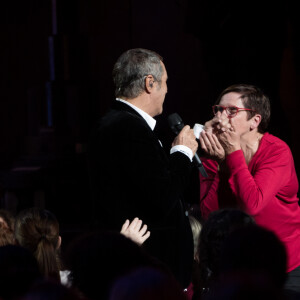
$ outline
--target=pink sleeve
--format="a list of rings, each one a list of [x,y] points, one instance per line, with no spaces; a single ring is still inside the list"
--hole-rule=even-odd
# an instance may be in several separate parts
[[[288,148],[278,147],[273,149],[263,156],[263,159],[257,160],[256,164],[253,168],[252,175],[250,172],[246,163],[242,150],[235,151],[226,157],[226,162],[229,168],[230,172],[229,184],[238,201],[240,206],[244,209],[251,215],[255,215],[271,201],[272,201],[281,188],[287,183],[286,181],[290,176],[290,168],[292,156]]]
[[[201,160],[208,174],[207,178],[203,177],[199,172],[200,186],[200,208],[203,219],[207,219],[208,215],[213,211],[218,210],[219,207],[218,202],[218,196],[217,191],[219,182],[218,169],[218,163],[212,160],[201,158]]]

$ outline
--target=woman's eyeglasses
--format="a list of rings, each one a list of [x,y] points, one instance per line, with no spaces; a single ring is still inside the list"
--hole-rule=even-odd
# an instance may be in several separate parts
[[[213,112],[215,116],[219,111],[221,113],[225,110],[228,116],[229,117],[231,118],[236,116],[239,111],[251,111],[255,112],[256,111],[251,109],[245,108],[241,108],[234,106],[227,106],[215,105],[211,108],[213,108]]]

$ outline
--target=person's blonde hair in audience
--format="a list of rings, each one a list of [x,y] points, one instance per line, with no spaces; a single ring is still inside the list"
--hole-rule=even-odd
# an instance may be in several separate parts
[[[0,222],[0,247],[8,245],[14,245],[15,243],[14,235],[13,231],[9,228],[2,222]]]
[[[4,224],[4,225],[12,231],[14,231],[14,225],[15,219],[13,215],[10,211],[4,209],[0,209],[0,223]]]
[[[194,248],[194,259],[197,259],[197,252],[199,240],[200,232],[202,228],[202,225],[199,220],[195,217],[191,215],[189,215],[189,220],[192,231],[193,236]]]

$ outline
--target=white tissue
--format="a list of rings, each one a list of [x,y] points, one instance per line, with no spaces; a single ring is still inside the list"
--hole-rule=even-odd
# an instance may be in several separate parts
[[[204,127],[203,125],[196,123],[193,128],[195,137],[198,139],[199,139],[200,134],[202,131]]]

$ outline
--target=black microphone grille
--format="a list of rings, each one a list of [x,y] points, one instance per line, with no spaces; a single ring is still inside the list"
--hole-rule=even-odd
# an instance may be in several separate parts
[[[180,130],[184,127],[184,125],[181,118],[177,113],[174,113],[168,116],[168,121],[169,125],[174,133],[177,134],[181,131]]]
[[[177,113],[172,113],[174,114],[170,114],[168,117],[168,121],[170,126],[176,124],[182,123],[182,119],[181,118]]]

